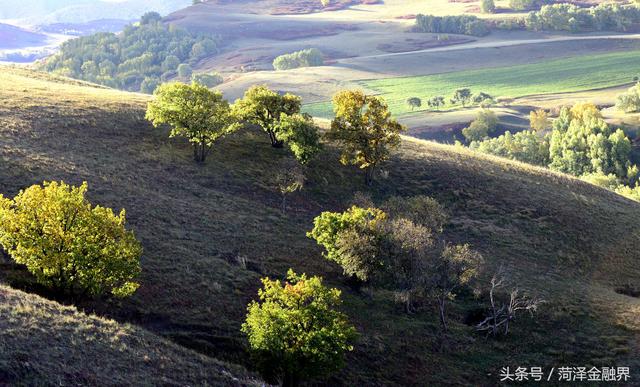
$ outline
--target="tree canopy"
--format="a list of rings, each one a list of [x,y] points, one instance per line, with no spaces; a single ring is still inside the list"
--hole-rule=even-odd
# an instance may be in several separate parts
[[[25,265],[40,283],[58,291],[96,296],[109,292],[118,297],[124,297],[133,294],[139,285],[134,281],[140,272],[139,259],[143,249],[132,232],[125,229],[125,210],[116,215],[111,209],[99,206],[92,207],[86,198],[87,184],[76,187],[60,182],[46,182],[42,185],[34,185],[20,192],[13,200],[0,196],[0,243],[5,250],[17,263]]]
[[[393,119],[386,103],[383,99],[373,96],[368,96],[360,91],[345,90],[334,95],[333,100],[335,118],[332,122],[327,137],[338,142],[342,149],[340,161],[344,164],[353,164],[365,170],[365,183],[370,185],[373,180],[376,168],[390,157],[391,150],[400,145],[400,134],[407,129]]]
[[[148,105],[146,116],[156,127],[163,124],[171,125],[170,137],[186,137],[193,145],[193,151],[194,159],[199,162],[204,162],[214,142],[225,135],[237,130],[240,125],[232,114],[229,104],[219,91],[213,91],[202,85],[193,82],[191,85],[175,82],[161,85],[154,93],[154,98]]]
[[[267,278],[262,279],[263,288],[258,291],[260,301],[253,301],[249,304],[247,318],[241,329],[247,336],[259,368],[270,382],[280,381],[283,386],[294,386],[303,380],[326,375],[343,367],[345,353],[353,349],[352,344],[356,337],[355,328],[349,324],[346,316],[337,310],[341,303],[339,290],[325,287],[320,277],[308,277],[304,274],[298,275],[290,269],[284,282]]]
[[[289,116],[300,113],[301,105],[301,101],[300,97],[287,93],[283,95],[275,91],[271,90],[265,85],[255,85],[248,89],[242,98],[236,101],[233,106],[234,114],[242,120],[260,127],[268,134],[273,147],[282,147],[284,143],[279,136],[279,131],[281,127],[281,119],[284,115]]]

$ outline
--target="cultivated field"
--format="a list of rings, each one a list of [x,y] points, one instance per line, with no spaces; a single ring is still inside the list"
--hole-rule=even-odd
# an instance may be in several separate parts
[[[406,103],[407,98],[418,97],[425,101],[434,96],[451,96],[457,88],[469,88],[474,92],[486,92],[498,99],[514,98],[539,94],[555,94],[607,88],[634,83],[634,77],[640,76],[640,51],[627,52],[573,57],[524,65],[489,68],[423,76],[406,77],[358,81],[358,85],[385,98],[393,112],[400,115],[412,112],[411,108]],[[330,103],[308,104],[307,111],[316,116],[325,117],[332,115]],[[423,105],[422,109],[427,110],[427,106]]]

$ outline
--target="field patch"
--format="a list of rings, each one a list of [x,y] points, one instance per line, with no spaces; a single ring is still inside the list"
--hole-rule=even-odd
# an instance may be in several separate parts
[[[362,80],[357,83],[366,89],[372,90],[386,99],[395,115],[410,113],[412,108],[404,102],[411,97],[420,97],[423,101],[423,110],[427,109],[425,101],[438,94],[449,98],[457,88],[469,87],[474,92],[485,92],[495,97],[514,98],[532,95],[562,93],[607,88],[633,82],[633,78],[640,75],[640,49],[627,52],[581,56],[540,62],[531,64],[471,70],[422,76],[400,77],[371,80]],[[320,102],[306,106],[306,111],[318,117],[328,117],[332,115],[330,102]]]

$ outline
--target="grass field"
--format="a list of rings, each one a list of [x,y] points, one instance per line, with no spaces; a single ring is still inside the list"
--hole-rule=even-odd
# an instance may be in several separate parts
[[[474,153],[465,149],[406,138],[385,168],[389,175],[368,190],[377,203],[393,196],[431,195],[442,203],[452,219],[444,231],[448,241],[469,243],[484,254],[487,265],[483,280],[502,264],[520,288],[547,299],[536,320],[525,317],[514,324],[511,337],[489,340],[463,322],[481,300],[462,296],[450,307],[450,348],[440,353],[437,312],[428,304],[413,315],[405,315],[387,291],[374,291],[365,296],[347,287],[340,269],[322,258],[320,249],[305,234],[320,211],[345,209],[356,192],[365,190],[361,171],[340,165],[333,144],[308,167],[306,188],[291,197],[287,217],[279,213],[280,198],[272,182],[273,167],[287,154],[271,147],[263,132],[244,131],[219,141],[204,166],[193,163],[189,143],[168,137],[167,129],[154,129],[143,119],[147,96],[85,86],[26,72],[0,71],[0,192],[11,197],[24,187],[47,180],[63,180],[74,185],[87,180],[91,202],[117,209],[126,208],[128,225],[143,244],[141,287],[130,300],[114,301],[98,299],[79,303],[77,307],[101,315],[100,322],[35,296],[0,287],[0,316],[19,316],[0,320],[0,378],[8,375],[21,381],[35,374],[40,385],[73,384],[77,375],[87,375],[88,384],[122,384],[119,374],[134,366],[131,353],[145,353],[135,343],[125,342],[131,352],[98,345],[124,330],[141,336],[153,362],[158,348],[170,347],[168,354],[179,369],[171,380],[157,381],[173,369],[153,373],[153,366],[131,373],[134,382],[148,377],[147,384],[201,385],[191,377],[209,364],[212,373],[206,380],[216,385],[221,365],[208,357],[252,367],[240,329],[248,302],[255,297],[261,276],[282,277],[288,268],[325,277],[327,284],[343,289],[344,310],[361,334],[354,351],[348,355],[346,368],[328,381],[328,385],[498,385],[497,372],[504,366],[623,366],[639,368],[640,299],[615,293],[617,285],[638,283],[640,240],[640,204],[558,173]],[[69,374],[55,370],[61,350],[73,346],[72,360],[102,352],[110,364],[121,365],[110,380],[106,374],[92,375],[93,362],[79,362]],[[37,291],[25,269],[7,262],[0,266],[0,282],[32,292]],[[104,335],[94,335],[88,324],[102,324],[103,318],[119,320],[121,326],[111,322]],[[174,344],[197,350],[205,359]],[[27,358],[31,368],[18,368]],[[184,365],[192,355],[196,366]],[[3,330],[11,334],[9,342],[2,337]],[[144,328],[122,328],[130,324]]]
[[[411,97],[420,97],[423,101],[423,110],[427,109],[426,100],[433,96],[442,95],[448,98],[452,95],[455,89],[465,87],[471,88],[472,92],[485,92],[495,97],[512,98],[540,94],[571,92],[611,87],[632,82],[634,77],[640,75],[640,50],[627,52],[582,56],[523,65],[499,67],[422,76],[403,77],[374,80],[363,80],[358,83],[363,87],[375,91],[385,98],[394,114],[401,115],[411,112],[411,108],[404,102]],[[331,103],[321,102],[304,106],[306,111],[317,117],[331,117]]]

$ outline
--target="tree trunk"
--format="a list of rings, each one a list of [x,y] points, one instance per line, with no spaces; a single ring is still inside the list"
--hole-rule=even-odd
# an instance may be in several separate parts
[[[440,320],[444,334],[445,332],[445,335],[448,330],[448,327],[446,321],[445,299],[443,298],[439,298],[438,302],[439,310],[439,314]]]
[[[277,139],[276,135],[272,130],[268,130],[268,132],[270,139],[272,147],[277,148],[282,148],[284,144],[283,141]]]
[[[369,166],[369,167],[365,169],[365,185],[367,186],[371,186],[373,183],[375,170],[375,166]]]

